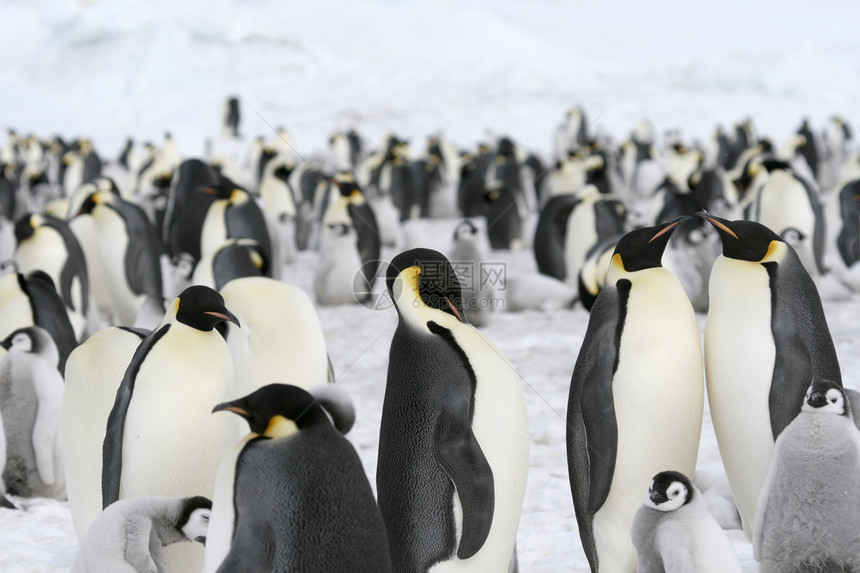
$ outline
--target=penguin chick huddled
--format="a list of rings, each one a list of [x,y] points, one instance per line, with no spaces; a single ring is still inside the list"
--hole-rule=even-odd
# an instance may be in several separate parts
[[[93,523],[81,543],[70,573],[101,573],[109,571],[116,573],[148,572],[167,573],[163,547],[179,542],[195,541],[205,543],[212,502],[203,496],[170,498],[155,496],[147,496],[119,500],[107,507]]]
[[[686,571],[700,573],[740,573],[741,567],[726,535],[708,511],[701,493],[684,474],[674,471],[664,471],[654,476],[649,487],[647,496],[642,507],[635,514],[631,529],[631,536],[637,552],[637,573],[662,573],[670,571]]]
[[[57,368],[59,355],[56,345],[47,331],[36,325],[15,330],[0,344],[7,351],[0,361],[0,407],[5,433],[6,456],[2,479],[11,494],[26,497],[47,497],[62,499],[66,497],[65,474],[60,425],[64,388],[63,379]]]
[[[769,472],[762,490],[754,530],[753,546],[755,558],[761,563],[761,573],[778,573],[784,571],[860,571],[860,432],[854,424],[845,391],[833,380],[817,380],[809,386],[800,412],[776,440]]]
[[[358,454],[341,432],[349,428],[337,422],[343,416],[333,412],[334,425],[322,405],[327,402],[296,386],[271,383],[242,398],[215,406],[213,412],[230,411],[247,420],[251,430],[223,460],[218,471],[212,521],[204,571],[223,573],[239,571],[299,571],[309,573],[383,573],[391,571],[388,543],[384,524]]]

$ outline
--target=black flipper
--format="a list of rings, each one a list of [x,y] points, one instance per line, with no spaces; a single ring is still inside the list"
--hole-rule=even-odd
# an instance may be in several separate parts
[[[109,415],[103,445],[102,464],[102,507],[105,508],[119,499],[121,481],[123,440],[124,426],[129,405],[131,401],[138,372],[151,349],[170,328],[169,324],[153,332],[143,340],[136,350],[118,388],[114,405]]]
[[[142,209],[136,205],[116,198],[111,206],[119,213],[125,222],[129,241],[127,247],[124,261],[126,279],[132,291],[136,294],[143,294],[158,300],[163,299],[163,288],[160,257],[165,250],[156,230]]]
[[[472,431],[469,416],[469,404],[464,402],[456,413],[445,411],[441,413],[437,421],[435,437],[435,453],[440,464],[453,483],[462,506],[462,532],[457,555],[461,559],[468,559],[479,551],[488,537],[494,513],[494,483],[492,470],[483,453]]]
[[[362,274],[369,292],[372,287],[379,264],[381,249],[381,239],[377,220],[374,211],[368,203],[360,205],[349,204],[347,209],[356,232],[357,240],[357,246],[362,263]]]
[[[260,251],[267,262],[272,260],[272,249],[266,221],[262,211],[253,198],[249,196],[247,201],[243,203],[228,205],[224,214],[228,239],[252,239],[257,242]],[[270,269],[265,276],[271,276]]]
[[[774,440],[799,412],[807,389],[812,380],[832,380],[842,387],[842,380],[836,353],[818,293],[814,283],[803,267],[796,253],[790,248],[780,263],[763,263],[769,273],[772,302],[771,327],[776,347],[774,370],[769,395],[770,420]]]
[[[594,304],[586,333],[572,374],[567,421],[567,453],[570,484],[581,542],[593,572],[599,567],[593,530],[593,518],[608,496],[614,473],[618,436],[611,382],[618,365],[619,345],[625,319],[630,282],[622,278],[613,287],[602,289]]]
[[[25,292],[29,299],[35,324],[45,329],[51,336],[57,346],[60,358],[59,359],[58,370],[63,374],[68,356],[77,345],[77,341],[63,301],[49,275],[38,269],[26,276],[18,275],[19,287]]]
[[[56,285],[67,306],[73,310],[79,310],[83,315],[87,314],[89,297],[88,274],[82,249],[77,239],[65,221],[49,216],[44,216],[44,225],[54,229],[60,234],[64,242],[67,253],[67,259],[61,271],[60,280],[61,285]],[[71,292],[73,280],[77,277],[80,282],[82,293],[81,309],[76,309],[73,304]]]
[[[0,495],[0,508],[13,509],[19,509],[12,502],[8,500],[5,495]]]

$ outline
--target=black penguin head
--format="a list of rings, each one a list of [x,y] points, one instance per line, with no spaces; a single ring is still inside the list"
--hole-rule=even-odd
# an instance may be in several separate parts
[[[670,222],[655,226],[636,229],[627,233],[617,242],[612,259],[612,264],[627,272],[633,272],[662,266],[662,257],[669,240],[676,227],[691,217],[683,216]]]
[[[326,226],[330,233],[336,236],[343,237],[349,235],[351,227],[345,223],[330,223],[326,225]]]
[[[295,386],[283,384],[269,384],[242,398],[215,406],[212,413],[225,410],[238,414],[247,421],[252,432],[268,438],[287,438],[301,429],[320,422],[330,423],[322,407],[316,398],[304,389]]]
[[[805,412],[809,412],[830,413],[848,417],[852,417],[847,397],[842,387],[832,380],[820,380],[812,383],[807,390],[801,410]]]
[[[431,249],[418,248],[400,253],[391,262],[387,271],[387,287],[399,313],[427,310],[444,312],[454,317],[461,322],[466,322],[460,283],[452,265],[443,254]]]
[[[363,201],[364,196],[356,181],[354,174],[350,171],[342,171],[337,173],[329,180],[338,190],[341,196],[350,200],[350,202]]]
[[[479,231],[476,225],[471,221],[467,219],[458,224],[454,232],[454,241],[457,241],[475,237]]]
[[[176,321],[201,331],[210,331],[217,325],[223,322],[231,322],[240,327],[239,320],[225,307],[223,298],[218,292],[208,287],[200,285],[195,285],[187,288],[181,293],[174,302]]]
[[[33,331],[34,327],[27,327],[17,329],[8,335],[4,340],[0,341],[0,346],[8,351],[14,347],[17,350],[29,353],[38,354],[40,350],[40,341]]]
[[[43,220],[41,216],[35,213],[28,213],[23,216],[16,222],[14,230],[16,241],[19,245],[24,241],[33,236],[37,228],[41,226]]]
[[[82,204],[76,215],[77,216],[85,214],[91,214],[95,207],[99,205],[111,204],[113,201],[113,194],[96,191],[88,195]]]
[[[654,476],[650,485],[648,496],[645,501],[645,506],[664,512],[673,511],[691,502],[694,495],[693,483],[683,474],[675,471],[664,471]]]
[[[200,496],[182,498],[180,505],[180,512],[175,527],[184,537],[190,541],[196,541],[205,544],[212,507],[212,502],[207,497]]]
[[[729,221],[702,211],[695,214],[710,223],[718,232],[723,246],[723,255],[728,258],[751,262],[761,262],[769,256],[775,247],[774,242],[783,243],[782,238],[767,227],[759,223],[746,220]]]

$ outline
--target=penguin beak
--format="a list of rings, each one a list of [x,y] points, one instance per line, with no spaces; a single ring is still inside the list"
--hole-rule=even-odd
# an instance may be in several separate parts
[[[211,311],[206,311],[205,314],[230,322],[234,323],[236,326],[241,328],[241,326],[238,319],[235,315],[225,308],[223,312]]]
[[[210,187],[205,187],[207,188],[203,188],[199,189],[200,192],[212,195],[217,195],[219,191],[215,189]]]
[[[696,216],[697,216],[708,222],[718,230],[720,230],[737,239],[740,239],[737,235],[728,225],[729,221],[711,215],[705,211],[696,212]]]
[[[223,411],[229,411],[237,414],[247,419],[250,415],[247,411],[237,406],[233,405],[233,402],[226,402],[217,405],[213,408],[212,413]]]
[[[444,299],[449,306],[452,311],[457,319],[462,323],[466,322],[461,314],[456,307],[450,300],[446,295]]]
[[[664,503],[668,501],[668,497],[661,493],[657,490],[652,490],[649,496],[651,501],[656,505]]]
[[[819,408],[827,405],[827,398],[825,393],[821,392],[813,392],[810,396],[807,402],[811,407],[815,408]]]
[[[680,224],[692,218],[688,216],[682,216],[669,223],[657,232],[649,241],[649,244],[661,236],[672,231],[676,227]]]

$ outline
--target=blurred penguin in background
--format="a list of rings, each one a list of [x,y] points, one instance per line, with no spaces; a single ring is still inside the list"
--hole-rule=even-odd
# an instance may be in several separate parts
[[[240,119],[239,98],[236,96],[231,96],[226,99],[223,119],[225,132],[229,137],[238,138],[240,137],[239,130]]]
[[[485,326],[489,320],[495,301],[495,290],[486,274],[485,268],[486,240],[477,226],[471,220],[464,220],[456,227],[453,238],[453,243],[448,258],[458,275],[461,285],[464,309],[469,323],[477,327]]]

